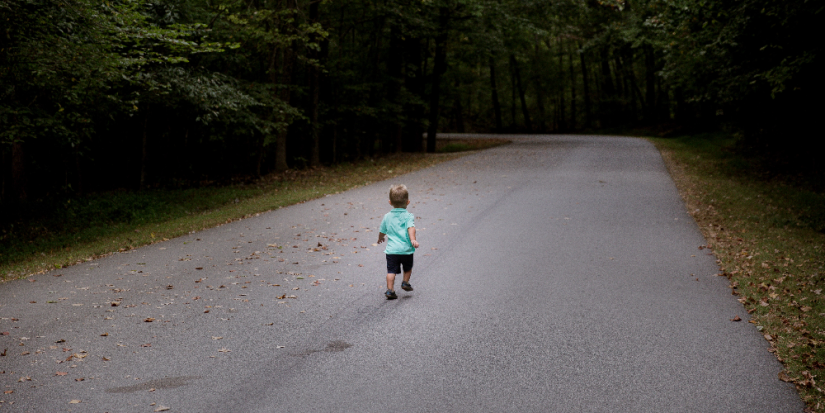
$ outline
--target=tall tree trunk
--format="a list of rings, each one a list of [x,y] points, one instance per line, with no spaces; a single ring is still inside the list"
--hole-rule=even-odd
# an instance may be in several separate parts
[[[562,132],[566,132],[568,128],[567,126],[565,98],[565,89],[563,79],[564,70],[563,59],[565,53],[561,41],[559,41],[558,48],[558,55],[559,59],[558,64],[559,69],[558,73],[560,73],[558,85],[559,107],[559,128]]]
[[[655,122],[657,117],[655,81],[655,73],[656,69],[655,64],[655,55],[652,46],[647,45],[643,48],[645,56],[645,110],[645,117],[647,122],[651,123]]]
[[[522,84],[519,67],[514,54],[510,53],[510,58],[511,64],[514,72],[522,110],[522,114],[524,118],[524,122],[526,127],[528,131],[532,131],[532,124],[526,102],[524,90]]]
[[[568,60],[569,66],[570,81],[571,93],[571,111],[570,122],[569,126],[571,130],[577,130],[577,115],[577,105],[576,82],[576,75],[574,69],[573,57],[573,53],[571,53]]]
[[[612,78],[610,64],[610,56],[609,51],[606,47],[601,50],[601,74],[602,80],[601,84],[600,103],[601,106],[600,111],[603,119],[602,126],[612,126],[616,117],[616,90]]]
[[[626,59],[624,65],[626,74],[631,92],[631,101],[633,105],[633,118],[634,122],[638,121],[638,116],[637,111],[638,101],[642,108],[642,113],[647,113],[646,107],[647,103],[642,94],[635,76],[634,63],[634,52],[632,49],[628,49],[624,59]]]
[[[455,90],[454,111],[456,123],[456,131],[459,133],[465,133],[464,123],[463,112],[464,111],[461,100],[461,84],[459,78],[455,78]]]
[[[511,98],[510,102],[511,104],[510,108],[511,116],[511,124],[510,128],[514,131],[517,127],[517,118],[516,114],[517,90],[515,74],[512,64],[509,65],[509,70],[511,81]]]
[[[585,127],[589,128],[592,126],[591,107],[591,99],[590,86],[588,72],[588,68],[584,54],[581,50],[581,44],[578,44],[581,69],[582,74],[583,86],[584,101],[585,121]]]
[[[280,76],[280,84],[275,86],[278,88],[278,94],[280,99],[284,104],[289,105],[291,101],[291,92],[289,86],[292,76],[293,60],[293,52],[291,48],[283,48],[282,53]],[[288,169],[287,156],[287,147],[288,125],[278,132],[276,144],[275,169],[278,172],[282,172]],[[288,124],[292,120],[288,118],[281,119]]]
[[[12,192],[12,201],[15,205],[27,200],[26,183],[26,175],[24,146],[22,142],[14,142],[11,147],[11,170]]]
[[[403,80],[403,41],[400,30],[397,24],[393,24],[390,31],[390,48],[388,57],[387,68],[389,79],[388,95],[387,99],[393,106],[392,120],[388,123],[388,135],[392,145],[387,146],[394,146],[395,153],[400,153],[403,149],[403,133],[401,116],[402,104],[399,100]]]
[[[140,171],[139,184],[139,189],[142,190],[145,188],[146,174],[147,152],[147,144],[148,138],[147,134],[148,126],[148,122],[150,114],[150,107],[148,103],[146,106],[146,112],[144,118],[144,122],[142,130],[141,151]]]
[[[541,78],[540,74],[542,71],[539,65],[541,52],[540,47],[541,44],[537,36],[534,43],[533,72],[532,80],[535,89],[537,109],[538,110],[537,131],[542,133],[546,131],[546,112],[544,104],[544,91],[541,82]]]
[[[439,32],[436,38],[436,46],[433,73],[433,81],[431,93],[430,106],[429,125],[427,133],[427,152],[434,153],[436,148],[436,136],[438,128],[440,95],[440,84],[442,75],[446,72],[446,47],[449,19],[449,10],[445,7],[439,8]]]
[[[491,55],[489,59],[490,80],[491,84],[492,102],[494,111],[495,121],[495,131],[499,133],[502,132],[502,119],[501,108],[498,96],[498,90],[496,84],[495,63],[494,59]]]
[[[310,64],[309,68],[308,79],[309,97],[310,107],[308,111],[312,146],[310,158],[310,167],[320,167],[320,126],[318,122],[320,87],[320,60],[320,53],[314,49],[310,49],[309,53],[309,57],[316,60],[316,64]],[[319,20],[319,7],[320,1],[311,1],[309,7],[309,17],[310,23],[317,23]]]
[[[422,43],[421,39],[413,37],[406,37],[404,40],[405,59],[408,63],[408,67],[414,69],[405,71],[405,85],[407,90],[411,93],[419,97],[422,102],[426,100],[425,92],[424,73],[425,62],[423,62]],[[403,132],[404,140],[404,150],[409,150],[415,152],[421,152],[425,150],[422,139],[424,132],[423,119],[426,117],[425,106],[419,103],[409,103],[405,105],[404,110],[407,115],[407,126]]]

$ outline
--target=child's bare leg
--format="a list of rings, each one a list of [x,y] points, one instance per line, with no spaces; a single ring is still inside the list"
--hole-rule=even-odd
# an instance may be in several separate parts
[[[386,278],[387,280],[387,288],[392,291],[394,291],[394,283],[396,275],[397,274],[392,273],[388,273]],[[409,277],[407,277],[408,281]]]
[[[411,270],[407,271],[406,270],[403,274],[403,281],[407,283],[409,283],[411,275]]]

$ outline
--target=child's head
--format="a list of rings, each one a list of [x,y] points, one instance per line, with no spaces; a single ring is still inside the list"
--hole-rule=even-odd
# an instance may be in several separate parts
[[[409,203],[409,196],[408,191],[406,186],[402,184],[398,185],[394,185],[390,187],[389,196],[389,200],[391,205],[395,208],[405,208]]]

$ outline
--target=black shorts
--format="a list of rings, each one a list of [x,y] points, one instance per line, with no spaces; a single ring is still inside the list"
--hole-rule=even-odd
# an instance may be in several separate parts
[[[401,267],[403,264],[404,271],[410,271],[413,267],[413,254],[405,255],[390,254],[386,254],[387,264],[387,274],[397,274],[401,273]]]

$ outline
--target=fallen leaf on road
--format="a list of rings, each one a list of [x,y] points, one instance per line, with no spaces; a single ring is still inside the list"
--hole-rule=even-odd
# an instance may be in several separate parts
[[[21,377],[18,381],[18,382],[31,381],[33,380],[29,377],[27,376],[25,377]]]
[[[71,404],[77,404],[81,403],[81,400],[74,399],[69,402]]]
[[[100,336],[105,337],[107,337],[109,335],[108,332],[103,332],[105,333],[100,334]]]
[[[231,350],[224,348],[222,348],[217,351],[219,352],[226,353],[231,352]]]
[[[738,315],[736,316],[732,319],[731,320],[731,321],[735,321],[736,322],[741,321],[741,319]]]
[[[151,322],[155,321],[155,319],[150,317],[143,320],[146,322]]]
[[[211,338],[214,340],[219,340],[223,338],[222,336],[212,336]]]
[[[85,378],[76,378],[75,381],[77,382],[81,382],[85,380]]]
[[[14,390],[8,390],[4,391],[4,394],[10,394],[14,393]]]
[[[141,347],[151,347],[151,343],[145,343],[147,344],[142,344]]]
[[[170,410],[170,407],[162,406],[160,406],[153,411],[157,412],[166,411]]]
[[[781,381],[788,382],[792,382],[792,379],[783,371],[782,371],[778,373],[778,377]]]
[[[54,374],[57,376],[65,376],[69,373],[67,372],[61,372],[59,371]]]
[[[107,357],[103,356],[102,359],[102,361],[110,361],[111,359]]]
[[[769,334],[765,334],[764,337],[767,341],[772,341],[773,339],[774,338],[770,335]]]

